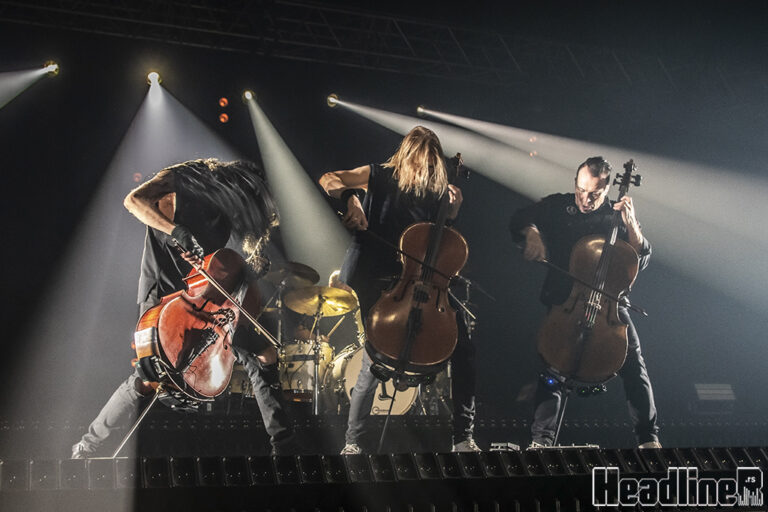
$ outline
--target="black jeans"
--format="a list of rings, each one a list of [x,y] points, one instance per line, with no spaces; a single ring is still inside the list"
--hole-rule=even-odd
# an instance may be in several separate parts
[[[658,441],[657,413],[652,388],[641,351],[638,335],[626,308],[619,308],[618,313],[621,320],[628,325],[628,350],[625,362],[618,374],[623,383],[630,416],[634,426],[634,430],[639,444],[651,441]],[[531,428],[532,440],[543,445],[551,445],[554,439],[557,417],[561,407],[563,391],[561,387],[551,388],[539,380],[534,401],[534,416]]]

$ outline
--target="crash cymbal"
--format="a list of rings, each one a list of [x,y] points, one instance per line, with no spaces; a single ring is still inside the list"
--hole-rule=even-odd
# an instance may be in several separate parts
[[[272,270],[266,274],[265,279],[278,287],[283,282],[285,282],[286,287],[291,289],[311,286],[319,281],[319,275],[315,270],[308,266],[297,262],[281,262],[283,263],[274,264]]]
[[[285,294],[284,299],[284,304],[292,310],[298,313],[311,316],[315,315],[319,308],[322,316],[335,316],[345,314],[353,310],[357,307],[357,301],[355,297],[351,292],[338,288],[322,286],[314,286],[310,287],[293,290]]]

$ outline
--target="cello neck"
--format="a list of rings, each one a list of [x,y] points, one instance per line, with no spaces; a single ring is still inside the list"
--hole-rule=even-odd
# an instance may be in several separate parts
[[[434,225],[431,230],[430,243],[428,246],[425,259],[426,267],[422,267],[422,277],[426,279],[431,273],[431,268],[435,266],[435,262],[442,238],[443,231],[447,220],[450,207],[450,192],[447,186],[441,198],[437,217]],[[456,166],[454,172],[448,173],[449,177],[449,183],[453,183],[458,176],[463,162],[460,152],[455,155],[456,161]]]

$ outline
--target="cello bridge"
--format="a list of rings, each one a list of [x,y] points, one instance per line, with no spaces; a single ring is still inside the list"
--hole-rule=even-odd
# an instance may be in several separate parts
[[[429,299],[429,292],[423,284],[416,284],[414,288],[413,295],[413,301],[421,303],[426,303]]]
[[[587,301],[586,306],[590,308],[594,308],[595,311],[599,311],[603,308],[602,307],[599,301]]]

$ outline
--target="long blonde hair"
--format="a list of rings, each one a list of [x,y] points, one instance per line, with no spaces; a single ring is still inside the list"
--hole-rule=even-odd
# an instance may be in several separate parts
[[[428,191],[441,196],[447,188],[448,180],[441,144],[436,134],[432,131],[422,126],[416,126],[405,136],[398,149],[382,167],[394,168],[393,177],[398,180],[398,187],[405,192],[411,192],[418,197],[424,197]]]

